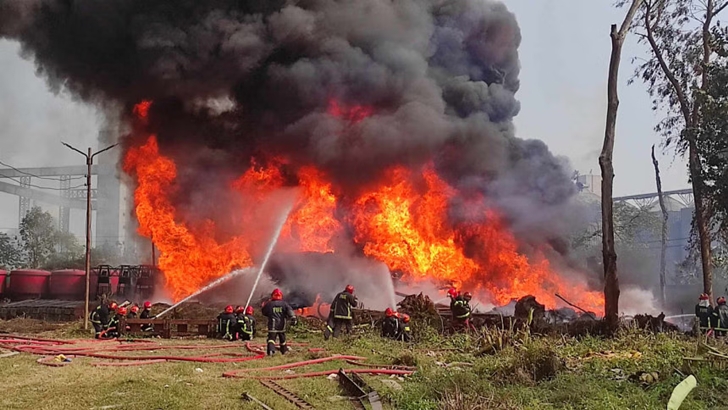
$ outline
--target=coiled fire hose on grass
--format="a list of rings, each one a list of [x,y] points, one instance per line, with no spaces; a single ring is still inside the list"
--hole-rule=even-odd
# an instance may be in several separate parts
[[[181,350],[240,349],[240,344],[200,345],[164,345],[150,341],[133,341],[84,339],[60,340],[36,338],[14,335],[0,335],[0,347],[19,352],[43,356],[36,361],[41,364],[58,367],[68,365],[70,362],[54,360],[58,357],[70,358],[75,357],[85,357],[119,361],[91,363],[95,366],[134,366],[154,364],[170,361],[209,363],[237,363],[265,358],[264,345],[248,342],[244,345],[248,353],[225,352],[209,353],[198,356],[151,355],[137,356],[118,354],[111,354],[115,352],[131,352],[173,350]],[[302,361],[271,367],[238,369],[223,373],[223,377],[232,378],[247,378],[259,380],[274,380],[326,376],[337,373],[338,369],[297,374],[275,375],[250,375],[255,372],[273,372],[334,361],[344,361],[352,365],[366,367],[365,369],[346,369],[348,373],[398,375],[411,375],[416,368],[400,366],[361,364],[367,358],[356,356],[334,355],[328,357]],[[298,347],[307,346],[303,343],[289,343],[289,346]],[[311,348],[308,352],[322,352],[321,348]]]

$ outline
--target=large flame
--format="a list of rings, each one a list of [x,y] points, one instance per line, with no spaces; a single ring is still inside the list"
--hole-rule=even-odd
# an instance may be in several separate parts
[[[496,210],[485,206],[483,198],[475,198],[468,217],[457,223],[448,215],[449,203],[459,193],[439,177],[431,164],[420,170],[398,167],[387,170],[377,185],[353,198],[343,199],[334,189],[326,174],[310,165],[293,170],[299,191],[297,203],[282,231],[279,244],[289,251],[335,252],[346,240],[357,245],[365,255],[383,262],[393,271],[403,272],[403,280],[414,281],[429,280],[458,286],[497,304],[506,304],[512,299],[531,294],[550,308],[558,304],[554,294],[559,293],[586,309],[601,311],[604,297],[600,292],[589,291],[583,283],[572,283],[554,272],[546,258],[536,255],[529,258],[518,252],[518,242]],[[138,186],[135,193],[136,211],[141,234],[152,239],[160,251],[159,267],[165,274],[168,286],[176,299],[189,295],[211,280],[239,267],[251,266],[252,244],[262,239],[261,233],[248,230],[222,242],[217,239],[215,223],[209,221],[193,226],[182,221],[169,198],[175,191],[176,166],[172,160],[160,154],[155,136],[150,135],[144,144],[127,151],[123,170],[135,177]],[[287,184],[282,169],[288,165],[285,158],[267,158],[264,165],[255,163],[231,185],[231,189],[246,199],[239,212],[246,225],[252,223],[252,211],[269,196]],[[358,106],[346,107],[332,99],[328,112],[354,126],[373,113],[370,108]],[[145,119],[150,103],[144,102],[133,109],[139,118]]]

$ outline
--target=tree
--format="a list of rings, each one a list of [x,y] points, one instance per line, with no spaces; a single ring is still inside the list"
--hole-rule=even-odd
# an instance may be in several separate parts
[[[22,247],[27,258],[27,263],[30,268],[38,268],[42,266],[55,251],[56,228],[53,217],[48,213],[43,211],[38,207],[33,207],[26,215],[21,222],[20,227],[20,232],[22,239]]]
[[[727,0],[644,0],[637,19],[640,23],[635,29],[642,42],[648,44],[650,52],[648,59],[637,67],[636,74],[648,85],[648,91],[653,98],[654,110],[665,109],[667,116],[655,127],[665,138],[666,146],[675,145],[681,154],[687,153],[695,206],[694,225],[698,235],[704,287],[704,292],[709,294],[712,302],[711,220],[710,199],[706,187],[702,155],[698,141],[703,114],[703,102],[700,97],[710,88],[709,65],[716,54],[714,33],[719,26],[717,17],[728,5]]]
[[[618,95],[618,87],[619,69],[623,44],[641,0],[632,0],[632,3],[619,30],[616,25],[612,25],[610,35],[612,47],[608,74],[607,107],[606,122],[604,143],[599,159],[602,177],[601,189],[602,197],[602,248],[605,283],[604,287],[605,303],[605,318],[610,329],[615,330],[618,325],[618,302],[620,293],[616,262],[617,258],[614,242],[613,197],[613,183],[614,173],[612,160],[615,136],[616,121],[619,102]]]
[[[655,156],[655,145],[652,146],[651,155],[652,161],[655,171],[656,185],[659,203],[662,215],[661,234],[660,272],[659,274],[660,280],[660,292],[661,304],[665,307],[666,297],[665,287],[666,285],[666,251],[668,231],[667,223],[669,216],[665,204],[662,192],[662,188],[659,167],[659,163]]]
[[[23,255],[19,245],[16,239],[12,238],[6,234],[0,232],[0,269],[10,270],[19,267],[23,264]]]

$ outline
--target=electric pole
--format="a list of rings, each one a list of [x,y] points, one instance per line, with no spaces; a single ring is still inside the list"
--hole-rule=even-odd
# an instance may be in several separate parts
[[[92,150],[89,146],[87,154],[62,141],[63,145],[77,152],[85,157],[87,166],[86,184],[87,188],[86,207],[86,235],[85,258],[85,286],[84,329],[88,330],[90,282],[90,248],[91,226],[91,219],[92,215],[91,210],[91,177],[93,158],[97,155],[113,148],[119,144],[114,144],[92,154]]]

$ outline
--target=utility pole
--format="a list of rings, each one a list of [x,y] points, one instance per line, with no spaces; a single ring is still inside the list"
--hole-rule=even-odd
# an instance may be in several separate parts
[[[86,184],[87,188],[86,209],[86,235],[85,258],[85,292],[84,325],[84,329],[88,330],[90,282],[90,248],[91,226],[91,219],[92,215],[91,210],[91,177],[93,158],[97,155],[113,148],[119,144],[114,144],[97,152],[92,154],[92,150],[89,146],[87,154],[62,141],[62,144],[72,150],[77,152],[86,158],[86,163],[88,168],[87,173],[87,180]]]

